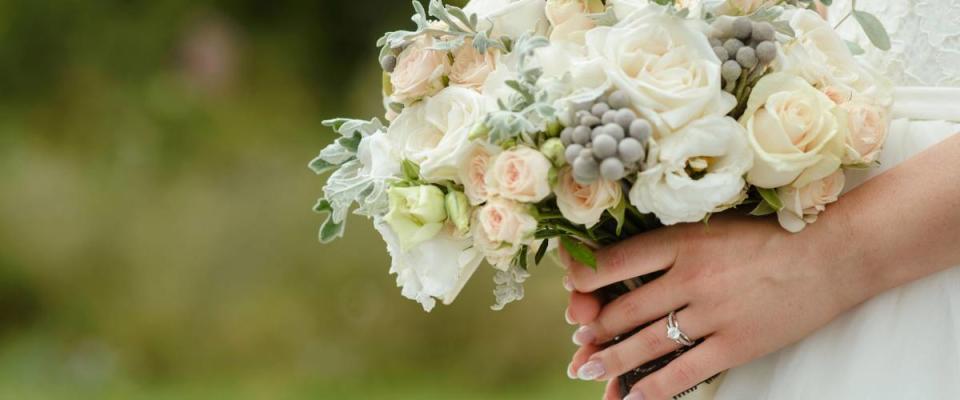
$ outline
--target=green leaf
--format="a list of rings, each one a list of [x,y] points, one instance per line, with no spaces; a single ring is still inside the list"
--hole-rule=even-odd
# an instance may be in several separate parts
[[[579,241],[569,236],[563,236],[560,239],[563,247],[571,256],[574,260],[595,270],[597,269],[597,261],[594,252],[590,248]]]
[[[315,212],[323,214],[327,214],[325,219],[321,226],[319,233],[319,239],[321,243],[327,244],[338,238],[343,236],[345,230],[346,220],[339,223],[334,222],[332,216],[333,206],[325,199],[320,199],[314,207]]]
[[[852,54],[856,56],[856,55],[860,55],[865,54],[865,50],[858,44],[854,42],[846,40],[843,42],[845,42],[851,53]]]
[[[515,255],[513,261],[512,259],[512,264],[520,269],[527,270],[528,254],[530,248],[526,245],[522,245],[518,251]]]
[[[867,12],[856,10],[852,12],[855,18],[859,23],[867,36],[873,44],[875,46],[881,50],[890,50],[891,47],[890,38],[883,24],[873,15]]]
[[[750,212],[750,215],[761,217],[773,214],[778,211],[774,209],[765,201],[761,201],[754,210]]]
[[[309,168],[318,175],[320,175],[333,170],[339,166],[328,162],[324,160],[319,156],[311,161],[308,165]]]
[[[613,208],[607,210],[610,214],[617,222],[616,232],[617,236],[621,235],[623,227],[626,221],[626,216],[627,202],[626,198],[622,198],[620,202]]]
[[[547,252],[549,248],[549,239],[544,239],[541,243],[535,256],[535,263],[539,265],[543,259]]]
[[[416,164],[409,160],[403,160],[402,165],[402,171],[405,178],[412,181],[420,180],[420,167]]]
[[[790,25],[788,21],[773,21],[772,24],[777,32],[788,36],[791,38],[796,38],[796,33],[794,29]]]
[[[782,210],[784,206],[775,189],[768,189],[758,188],[759,193],[763,199],[774,211],[778,211]]]

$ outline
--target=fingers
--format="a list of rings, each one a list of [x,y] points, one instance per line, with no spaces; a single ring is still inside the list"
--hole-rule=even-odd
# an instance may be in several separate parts
[[[597,352],[591,356],[577,371],[578,378],[585,380],[601,380],[612,379],[677,349],[681,346],[667,336],[667,322],[664,318],[617,344]],[[709,326],[695,323],[699,321],[707,321],[700,313],[684,310],[677,313],[678,324],[689,338],[695,341],[708,335],[712,332]]]
[[[673,282],[672,277],[668,274],[633,291],[616,299],[599,310],[599,314],[588,320],[579,319],[578,323],[587,324],[585,330],[589,331],[583,336],[590,336],[595,343],[607,343],[615,337],[631,331],[635,328],[663,317],[671,311],[679,309],[687,304],[687,299]],[[582,316],[587,316],[587,312],[583,312]],[[583,309],[587,305],[581,305]]]
[[[572,292],[570,296],[570,302],[567,311],[567,318],[569,323],[579,325],[589,324],[594,321],[601,312],[602,305],[599,299],[591,294],[576,292]]]
[[[662,369],[643,379],[633,387],[630,395],[623,400],[668,400],[708,379],[721,372],[729,367],[723,348],[719,340],[709,339],[700,345],[686,353]]]
[[[593,354],[594,354],[601,349],[597,346],[593,345],[586,345],[580,347],[575,353],[571,363],[568,367],[568,376],[572,379],[579,379],[578,376],[579,369],[586,363]]]
[[[673,264],[677,257],[680,242],[676,240],[678,229],[664,228],[633,237],[625,241],[596,251],[597,269],[592,269],[574,261],[566,252],[561,252],[561,258],[568,267],[571,281],[576,290],[582,292],[592,292],[608,285],[668,268]]]
[[[605,400],[621,400],[620,396],[619,387],[619,379],[610,379],[607,383],[603,398]]]

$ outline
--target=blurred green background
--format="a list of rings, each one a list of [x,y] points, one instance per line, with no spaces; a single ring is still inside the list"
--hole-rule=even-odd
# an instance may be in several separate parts
[[[333,136],[320,122],[334,116],[370,117],[380,115],[376,40],[384,30],[409,27],[410,3],[399,0],[334,1],[186,0],[0,0],[0,399],[599,399],[599,386],[569,381],[564,373],[572,348],[563,315],[565,301],[560,269],[544,265],[536,270],[525,301],[499,313],[490,311],[492,283],[489,267],[477,275],[456,304],[426,315],[416,303],[401,298],[388,269],[385,246],[366,221],[354,219],[345,241],[322,247],[315,239],[320,218],[310,211],[323,183],[305,165]]]

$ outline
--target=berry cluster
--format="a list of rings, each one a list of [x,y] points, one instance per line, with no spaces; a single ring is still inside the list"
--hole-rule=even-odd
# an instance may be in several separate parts
[[[722,63],[722,76],[726,84],[724,89],[729,92],[733,92],[737,86],[737,82],[742,76],[747,75],[755,71],[761,71],[777,57],[777,47],[775,41],[776,32],[772,24],[765,22],[755,22],[746,16],[735,18],[718,18],[713,24],[710,41],[716,54]]]
[[[638,117],[630,107],[629,95],[622,91],[615,91],[608,96],[602,97],[591,104],[575,112],[573,119],[561,133],[561,140],[566,147],[565,154],[566,161],[573,167],[573,174],[576,181],[582,184],[590,184],[600,179],[615,181],[623,179],[628,173],[638,171],[646,156],[647,144],[653,132],[651,124],[646,120]]]

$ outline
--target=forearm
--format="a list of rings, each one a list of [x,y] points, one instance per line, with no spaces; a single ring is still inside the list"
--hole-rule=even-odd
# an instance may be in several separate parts
[[[960,135],[956,135],[941,143],[863,185],[845,196],[824,216],[828,224],[833,224],[834,232],[843,232],[844,248],[855,252],[861,279],[866,281],[868,295],[873,295],[960,264]]]

